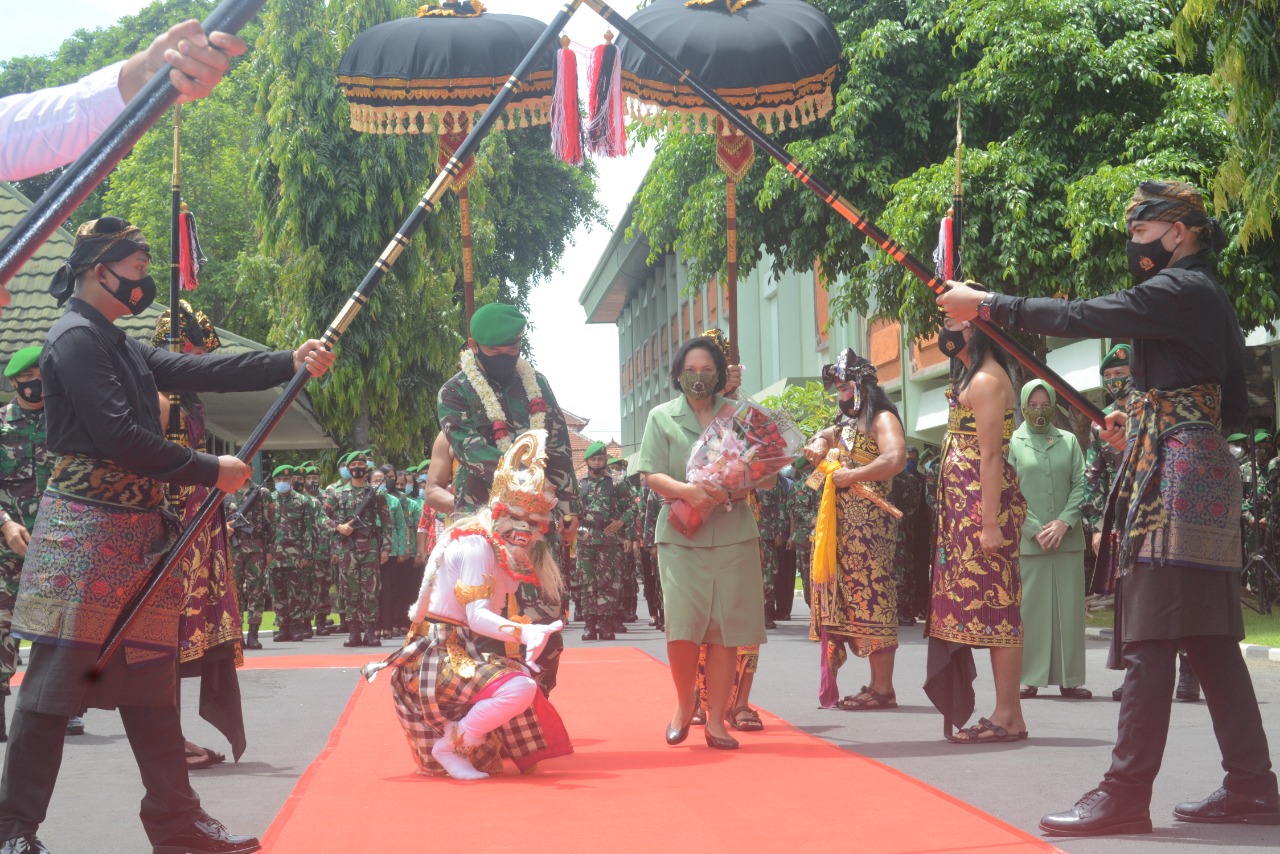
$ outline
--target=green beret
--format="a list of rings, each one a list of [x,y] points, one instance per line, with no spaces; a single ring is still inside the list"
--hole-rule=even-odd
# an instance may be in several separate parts
[[[607,450],[605,443],[598,441],[594,441],[584,450],[583,459],[585,460]]]
[[[1235,433],[1227,436],[1227,441],[1231,442],[1242,441],[1246,441],[1248,437],[1243,433]]]
[[[620,458],[609,458],[607,464],[611,466],[619,464],[627,465],[627,460]]]
[[[1116,367],[1128,367],[1131,363],[1131,345],[1122,343],[1114,346],[1110,349],[1102,361],[1100,367],[1100,372]]]
[[[1256,443],[1263,442],[1272,443],[1272,437],[1269,431],[1260,429],[1254,432],[1253,441]]]
[[[32,367],[37,367],[42,348],[39,344],[18,350],[13,354],[6,367],[4,373],[5,378],[12,378]]]
[[[369,459],[371,453],[371,449],[357,449],[348,453],[345,459],[348,465],[357,458]]]
[[[306,463],[298,467],[305,475],[319,474],[319,468],[313,463]]]
[[[273,478],[285,476],[291,476],[295,470],[293,466],[286,464],[275,467],[277,468],[271,473]]]
[[[471,337],[480,345],[493,347],[510,345],[515,342],[525,328],[527,321],[517,308],[511,305],[500,303],[491,303],[476,310],[471,319],[470,326]]]
[[[418,468],[419,472],[426,472],[431,464],[431,459],[427,458],[420,462]]]

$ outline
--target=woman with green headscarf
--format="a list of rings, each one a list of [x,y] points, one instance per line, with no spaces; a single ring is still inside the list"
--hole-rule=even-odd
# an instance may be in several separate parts
[[[1018,475],[1021,490],[1027,502],[1027,515],[1021,529],[1020,560],[1023,593],[1021,606],[1024,636],[1021,698],[1036,697],[1039,688],[1058,684],[1063,697],[1086,700],[1093,695],[1085,686],[1085,591],[1082,507],[1085,496],[1084,458],[1077,436],[1052,426],[1057,394],[1044,382],[1037,379],[1023,385],[1020,404],[1025,421],[1012,434],[1009,459]]]

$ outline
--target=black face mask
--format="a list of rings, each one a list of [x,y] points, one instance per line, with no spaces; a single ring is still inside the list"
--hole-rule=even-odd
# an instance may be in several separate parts
[[[40,403],[43,398],[42,380],[38,378],[32,380],[16,383],[16,393],[20,398],[28,403],[33,404]]]
[[[957,357],[967,346],[963,331],[953,331],[944,327],[938,334],[938,347],[943,354],[951,358]]]
[[[132,279],[121,276],[114,271],[107,268],[118,281],[117,288],[113,292],[104,284],[100,282],[100,286],[109,293],[119,302],[127,308],[133,316],[139,315],[152,304],[156,296],[156,284],[152,276],[146,276],[140,279]]]
[[[1137,282],[1145,282],[1163,270],[1169,263],[1173,253],[1169,250],[1164,248],[1162,240],[1156,240],[1149,243],[1139,243],[1129,240],[1126,245],[1126,253],[1129,269]]]
[[[488,355],[478,351],[475,355],[486,375],[500,382],[506,382],[515,372],[519,356],[514,354],[504,354]]]
[[[849,399],[838,398],[837,402],[840,410],[845,416],[852,418],[858,415],[861,411],[863,407],[861,389],[857,386],[853,387],[854,393]]]
[[[362,467],[360,468],[352,467],[349,469],[352,480],[363,479],[368,475],[368,469]]]

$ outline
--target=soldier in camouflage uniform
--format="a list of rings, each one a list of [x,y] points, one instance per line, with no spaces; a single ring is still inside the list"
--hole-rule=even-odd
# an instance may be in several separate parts
[[[335,525],[336,536],[334,546],[339,559],[338,590],[338,608],[347,620],[349,635],[344,647],[381,646],[374,629],[378,605],[380,563],[387,558],[389,544],[382,539],[391,531],[392,520],[385,496],[375,491],[369,482],[369,451],[357,451],[348,456],[347,463],[352,482],[335,490],[325,504],[325,513]]]
[[[267,545],[269,532],[266,511],[270,501],[271,491],[264,487],[256,487],[250,484],[247,490],[237,494],[228,508],[228,524],[232,531],[232,547],[233,565],[239,593],[239,601],[247,618],[248,632],[244,645],[245,649],[262,650],[259,633],[268,592],[268,573],[266,563]],[[259,495],[245,513],[241,511],[250,495],[256,491]]]
[[[1124,454],[1103,441],[1094,429],[1086,452],[1085,473],[1085,497],[1081,510],[1085,530],[1095,558],[1101,541],[1102,518],[1108,495]],[[1130,394],[1131,349],[1129,344],[1117,344],[1106,354],[1100,366],[1104,386],[1112,403],[1103,411],[1108,413],[1123,408]]]
[[[328,636],[333,632],[327,621],[332,609],[330,590],[332,583],[332,554],[333,526],[324,511],[324,502],[321,490],[319,469],[313,461],[309,461],[298,467],[303,475],[302,491],[312,504],[314,521],[314,551],[308,563],[309,587],[309,615],[314,615],[314,634],[318,636]]]
[[[626,623],[638,620],[638,602],[639,596],[637,547],[638,517],[636,510],[638,499],[637,481],[627,477],[627,460],[619,458],[609,458],[608,465],[620,493],[625,510],[621,518],[624,523],[619,535],[622,544],[621,563],[621,576],[622,586],[621,607],[615,631],[627,632]]]
[[[784,548],[789,527],[785,504],[788,491],[787,481],[779,477],[774,486],[769,490],[756,489],[751,501],[752,509],[756,512],[757,522],[760,533],[759,544],[764,585],[764,616],[766,628],[775,628],[775,580],[778,575],[780,549]]]
[[[624,526],[625,496],[607,471],[606,445],[599,441],[591,443],[584,453],[588,475],[579,483],[580,499],[583,511],[577,534],[577,567],[583,583],[582,599],[585,627],[582,637],[584,641],[613,640],[620,620],[616,619],[621,607],[622,590],[620,533]]]
[[[810,606],[810,572],[812,560],[812,542],[821,496],[821,490],[808,487],[805,482],[811,471],[808,459],[802,458],[793,464],[794,479],[787,498],[787,512],[789,527],[789,545],[794,551],[798,574],[800,575],[805,603]]]
[[[19,644],[11,631],[13,612],[23,563],[40,500],[51,473],[52,463],[47,454],[43,394],[38,362],[41,348],[36,346],[19,350],[11,358],[4,372],[8,385],[16,391],[14,399],[0,411],[0,532],[3,536],[0,540],[0,741],[5,739],[4,698],[10,694],[10,680],[16,670]]]
[[[461,357],[462,369],[441,387],[438,398],[438,418],[457,466],[454,479],[454,514],[469,515],[486,505],[497,464],[516,436],[528,429],[546,429],[546,480],[555,489],[559,502],[545,543],[558,558],[561,552],[560,526],[571,536],[580,507],[567,423],[546,379],[519,356],[526,320],[514,307],[495,303],[478,308],[471,320],[471,337]],[[533,585],[522,585],[517,600],[522,614],[537,623],[548,623],[561,618],[563,603],[544,601]],[[538,662],[542,669],[538,682],[546,692],[554,685],[563,640],[559,633],[553,635]]]
[[[656,547],[656,524],[659,513],[664,505],[663,498],[647,486],[647,474],[642,473],[640,477],[642,486],[638,514],[640,518],[639,525],[639,554],[644,597],[651,617],[651,624],[659,631],[665,631],[662,591],[658,570]]]
[[[280,465],[272,473],[276,488],[267,505],[266,516],[268,534],[267,547],[267,564],[271,594],[277,622],[274,641],[304,640],[307,620],[307,578],[306,562],[314,546],[314,521],[309,501],[293,487],[294,466]]]

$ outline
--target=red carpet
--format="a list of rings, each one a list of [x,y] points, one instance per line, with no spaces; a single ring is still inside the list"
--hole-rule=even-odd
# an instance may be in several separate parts
[[[743,750],[721,753],[706,748],[699,727],[681,747],[667,747],[661,737],[671,710],[672,691],[666,666],[636,649],[566,649],[554,700],[575,743],[576,755],[544,763],[533,776],[510,773],[475,784],[417,776],[393,708],[386,673],[371,686],[361,681],[323,751],[306,771],[262,841],[270,854],[422,850],[453,852],[511,851],[604,852],[707,852],[851,849],[899,854],[1057,851],[1054,847],[895,770],[841,750],[764,713],[765,732],[742,735]],[[760,792],[787,793],[767,800],[777,808],[766,809]],[[469,835],[480,825],[486,831],[483,839]]]

